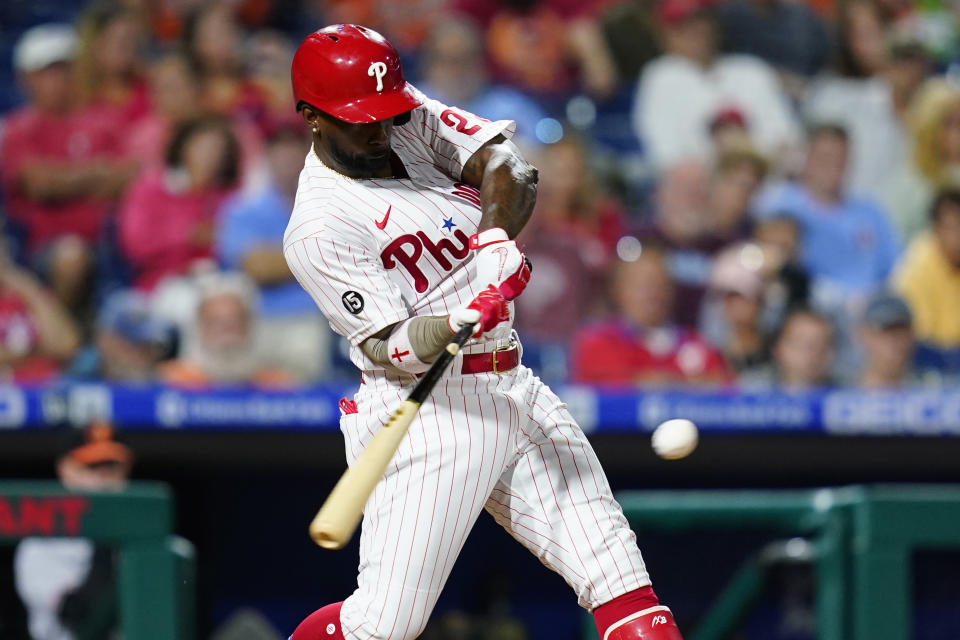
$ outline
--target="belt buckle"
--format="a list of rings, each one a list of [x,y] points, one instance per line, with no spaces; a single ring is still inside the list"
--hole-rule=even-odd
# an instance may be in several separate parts
[[[516,348],[516,343],[512,340],[506,345],[499,346],[493,349],[492,354],[492,372],[498,375],[506,371],[500,371],[497,356],[498,352],[504,352]]]

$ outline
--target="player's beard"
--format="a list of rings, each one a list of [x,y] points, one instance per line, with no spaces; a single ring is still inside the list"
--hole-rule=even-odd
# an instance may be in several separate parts
[[[373,154],[353,154],[341,148],[335,143],[331,141],[329,147],[331,155],[344,170],[355,177],[372,177],[382,172],[385,167],[389,169],[390,157],[390,149],[389,144],[384,151]]]

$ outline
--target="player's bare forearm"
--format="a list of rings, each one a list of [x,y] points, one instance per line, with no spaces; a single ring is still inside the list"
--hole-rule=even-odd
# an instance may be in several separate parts
[[[516,237],[530,218],[536,199],[538,175],[537,169],[526,161],[515,144],[499,135],[482,147],[467,161],[460,178],[466,183],[480,190],[482,213],[478,231],[499,227],[505,229],[511,238]]]

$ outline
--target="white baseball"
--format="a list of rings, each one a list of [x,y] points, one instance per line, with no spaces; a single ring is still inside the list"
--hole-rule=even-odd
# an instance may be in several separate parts
[[[692,421],[685,419],[671,419],[660,424],[653,432],[651,442],[654,451],[662,458],[670,460],[680,459],[692,453],[697,446],[699,438],[698,429]]]

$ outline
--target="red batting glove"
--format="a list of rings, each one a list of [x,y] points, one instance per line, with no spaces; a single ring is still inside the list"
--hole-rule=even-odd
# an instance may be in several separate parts
[[[506,299],[495,286],[491,285],[479,294],[467,305],[451,312],[448,318],[448,325],[455,334],[463,325],[475,323],[473,337],[478,337],[484,333],[490,331],[500,323],[509,319],[509,310]]]
[[[469,247],[477,251],[477,279],[480,285],[485,286],[491,284],[500,288],[506,300],[513,300],[521,294],[529,281],[531,273],[528,261],[517,246],[515,240],[511,240],[503,228],[494,228],[472,235],[469,240]]]
[[[499,290],[507,301],[511,301],[520,295],[526,287],[532,274],[532,265],[525,255],[521,254],[522,262],[516,272],[506,278],[499,286]]]

